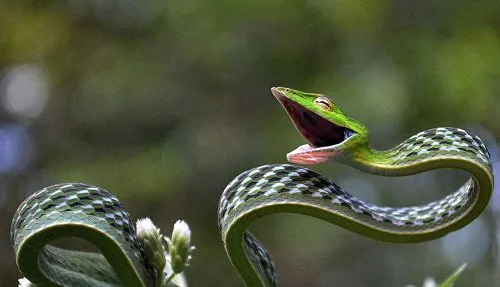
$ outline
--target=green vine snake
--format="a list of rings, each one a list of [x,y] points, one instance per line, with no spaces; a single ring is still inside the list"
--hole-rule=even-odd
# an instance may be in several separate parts
[[[395,242],[416,242],[434,239],[465,226],[480,214],[487,205],[493,189],[493,177],[488,149],[478,137],[456,128],[436,128],[416,134],[394,148],[386,151],[375,151],[368,146],[368,131],[362,124],[348,117],[326,96],[301,92],[286,88],[273,88],[272,92],[284,107],[298,130],[311,143],[300,147],[286,155],[290,163],[317,164],[333,159],[370,173],[389,176],[409,175],[439,168],[454,168],[468,171],[473,176],[459,190],[443,199],[426,205],[402,208],[380,207],[365,203],[345,192],[333,182],[309,169],[287,164],[261,166],[242,173],[227,185],[220,200],[218,216],[223,241],[230,260],[247,286],[276,286],[276,275],[273,263],[267,251],[246,229],[251,222],[271,213],[297,213],[316,217],[374,239]],[[154,286],[155,275],[145,258],[129,215],[114,196],[101,188],[81,183],[68,183],[51,186],[37,191],[22,203],[14,216],[11,233],[17,263],[21,272],[36,286]],[[88,241],[100,249],[102,254],[62,249],[48,244],[61,237],[78,237]]]
[[[463,227],[472,221],[485,209],[493,191],[493,176],[489,153],[486,147],[478,137],[458,128],[435,128],[418,133],[390,150],[380,151],[370,148],[368,144],[368,130],[363,124],[346,116],[328,97],[320,94],[306,93],[286,88],[272,88],[272,93],[285,109],[298,131],[310,143],[301,146],[287,155],[289,162],[303,164],[317,164],[333,159],[369,173],[386,176],[403,176],[441,168],[453,168],[467,171],[472,177],[458,190],[442,199],[425,205],[401,208],[381,207],[365,203],[342,190],[339,186],[316,172],[302,167],[285,164],[264,165],[244,172],[231,181],[224,191],[219,204],[219,224],[227,253],[233,265],[247,286],[277,286],[274,265],[268,253],[252,234],[246,230],[250,223],[266,215],[274,213],[298,213],[321,219],[368,237],[383,241],[396,242],[417,242],[431,240]]]

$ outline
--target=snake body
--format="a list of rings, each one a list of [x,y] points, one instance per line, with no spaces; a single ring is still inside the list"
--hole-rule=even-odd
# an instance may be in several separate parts
[[[115,286],[154,286],[154,274],[145,259],[141,247],[136,238],[135,227],[128,214],[116,198],[108,192],[98,187],[79,183],[68,183],[55,185],[39,190],[33,194],[21,204],[14,216],[11,231],[11,238],[16,256],[16,261],[21,272],[36,286],[74,286],[78,287]],[[101,250],[102,254],[62,249],[47,244],[61,237],[78,237],[88,241]]]
[[[418,133],[392,149],[385,151],[376,151],[362,143],[340,155],[339,144],[328,147],[315,147],[299,148],[297,152],[290,153],[290,158],[309,163],[323,162],[325,158],[337,156],[338,160],[366,172],[388,176],[398,176],[409,175],[435,169],[450,168],[463,170],[469,173],[472,177],[456,191],[442,199],[424,205],[400,208],[382,207],[366,203],[349,194],[329,179],[309,169],[289,164],[277,164],[260,166],[244,172],[231,181],[225,189],[219,203],[218,219],[224,245],[231,262],[240,275],[246,286],[277,286],[275,267],[268,252],[247,229],[252,222],[266,215],[276,213],[294,213],[306,215],[321,219],[365,236],[383,241],[408,243],[425,241],[434,239],[461,228],[477,217],[487,207],[493,188],[493,175],[489,152],[480,138],[461,129],[448,127],[432,129]],[[284,104],[300,132],[313,143],[314,133],[325,139],[316,142],[327,141],[326,137],[311,127],[311,122],[323,126],[327,125],[313,116],[297,110],[297,106],[286,102]],[[302,92],[284,88],[272,91],[281,98],[283,93],[288,92],[303,96]],[[307,94],[314,100],[325,96],[314,94]],[[345,118],[333,123],[346,123]],[[327,108],[328,103],[320,103]],[[362,133],[364,129],[357,129]]]
[[[269,254],[247,228],[253,221],[272,213],[298,213],[321,219],[368,237],[383,241],[400,242],[416,242],[434,239],[465,226],[485,209],[493,189],[493,176],[489,152],[481,140],[476,136],[458,128],[436,128],[416,134],[394,148],[386,151],[377,151],[368,147],[366,127],[347,117],[322,95],[304,93],[284,88],[277,88],[272,91],[288,111],[298,129],[314,146],[303,146],[289,154],[289,161],[303,163],[319,163],[333,158],[369,173],[390,176],[410,175],[434,169],[449,168],[464,170],[472,176],[460,189],[442,199],[425,205],[401,208],[381,207],[366,203],[354,197],[327,178],[307,168],[288,164],[263,165],[243,172],[228,184],[220,199],[218,216],[223,242],[230,260],[247,286],[277,286],[276,270]],[[17,263],[21,272],[36,286],[106,286],[155,286],[155,274],[145,257],[129,215],[114,196],[101,188],[85,184],[70,183],[51,186],[37,191],[21,204],[14,216],[11,233]],[[98,248],[102,254],[68,250],[55,247],[48,243],[62,237],[77,237],[87,240]]]

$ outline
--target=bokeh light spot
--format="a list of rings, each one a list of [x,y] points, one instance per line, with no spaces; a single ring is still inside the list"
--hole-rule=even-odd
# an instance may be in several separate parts
[[[8,71],[6,76],[2,82],[2,94],[3,105],[6,110],[13,115],[19,117],[26,119],[30,119],[38,117],[45,108],[49,95],[49,87],[47,75],[38,66],[32,65],[20,65],[22,66],[17,66]]]
[[[4,125],[0,127],[0,174],[9,174],[16,173],[24,168],[33,158],[33,144],[29,136],[25,127],[14,125]]]

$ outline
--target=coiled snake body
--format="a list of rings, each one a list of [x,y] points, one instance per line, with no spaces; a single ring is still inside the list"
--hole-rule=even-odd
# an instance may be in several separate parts
[[[436,128],[416,134],[394,148],[386,151],[376,151],[368,147],[368,132],[362,124],[348,117],[325,96],[297,91],[286,88],[273,88],[272,92],[285,108],[298,130],[311,144],[302,146],[288,154],[288,160],[295,163],[310,164],[322,163],[332,158],[370,173],[389,176],[409,175],[439,168],[453,168],[467,171],[472,177],[458,190],[442,199],[425,205],[402,208],[380,207],[363,202],[347,193],[330,180],[307,168],[286,164],[265,165],[243,172],[227,185],[220,200],[218,215],[222,237],[230,260],[247,286],[276,286],[276,275],[272,260],[266,250],[246,229],[251,222],[268,214],[284,212],[304,214],[321,219],[374,239],[395,242],[416,242],[434,239],[461,228],[477,217],[487,205],[493,189],[493,176],[488,149],[478,137],[458,128]],[[24,276],[37,286],[154,286],[155,275],[144,256],[133,225],[128,214],[113,195],[97,187],[84,184],[59,184],[39,190],[21,204],[14,217],[11,232],[17,264]],[[66,250],[47,244],[60,237],[80,237],[97,246],[103,254]]]
[[[36,192],[21,204],[14,217],[11,233],[17,263],[21,272],[36,286],[84,286],[88,287],[103,286],[154,286],[153,272],[144,258],[141,247],[136,238],[135,227],[128,214],[114,196],[101,188],[89,185],[76,183],[54,185]],[[51,241],[64,237],[78,237],[88,241],[100,249],[103,255],[95,253],[67,250],[48,245]]]

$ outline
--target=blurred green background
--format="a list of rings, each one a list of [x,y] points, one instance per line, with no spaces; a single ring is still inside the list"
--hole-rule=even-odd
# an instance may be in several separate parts
[[[227,259],[217,226],[217,203],[226,184],[242,171],[267,163],[285,163],[285,153],[305,143],[269,90],[274,85],[327,94],[350,116],[368,125],[373,145],[380,149],[391,147],[418,131],[438,126],[456,126],[474,131],[488,143],[499,171],[500,107],[500,1],[335,1],[263,0],[229,1],[103,0],[30,1],[0,0],[0,286],[15,286],[19,277],[9,236],[11,218],[22,200],[41,187],[60,182],[84,182],[99,186],[117,195],[134,219],[149,216],[167,234],[177,219],[186,219],[193,230],[193,241],[197,248],[187,275],[190,286],[242,286]],[[496,286],[500,280],[499,254],[500,238],[500,205],[497,192],[486,212],[469,227],[433,242],[404,245],[380,243],[314,219],[296,215],[273,215],[254,224],[251,231],[267,246],[277,264],[280,286],[421,286],[426,276],[442,280],[464,262],[470,263],[456,286]],[[399,206],[422,203],[442,197],[462,184],[467,175],[451,171],[438,171],[406,178],[385,178],[369,175],[332,163],[314,167],[360,198],[378,204]]]

